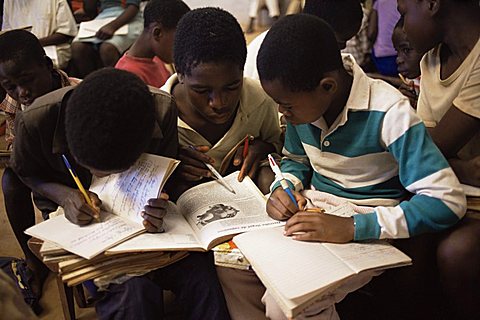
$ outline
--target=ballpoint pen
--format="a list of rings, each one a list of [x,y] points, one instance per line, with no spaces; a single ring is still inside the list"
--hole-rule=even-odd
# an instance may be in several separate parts
[[[287,193],[294,204],[298,207],[298,205],[290,187],[289,186],[282,173],[271,154],[268,154],[268,158],[270,166],[274,173],[276,177],[279,181],[281,186],[286,193]]]
[[[222,176],[211,164],[204,162],[203,162],[206,167],[212,172],[218,182],[221,184],[228,190],[234,194],[236,194],[235,190],[226,182]],[[190,145],[189,148],[193,150],[196,150],[194,146]]]
[[[78,188],[84,197],[88,205],[92,207],[98,213],[98,209],[94,206],[90,198],[82,184],[69,162],[65,155],[62,154],[62,157],[65,164],[70,173]],[[100,215],[98,214],[95,218],[96,222],[100,222]]]

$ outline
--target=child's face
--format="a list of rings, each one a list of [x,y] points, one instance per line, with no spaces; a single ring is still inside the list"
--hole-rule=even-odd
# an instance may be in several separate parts
[[[428,1],[422,0],[397,0],[398,6],[397,6],[399,13],[403,16],[404,22],[403,30],[405,31],[406,35],[409,40],[411,45],[417,52],[422,53],[426,52],[441,42],[441,37],[438,32],[437,27],[432,15]]]
[[[422,56],[416,50],[411,47],[409,42],[403,29],[399,28],[395,28],[392,37],[393,44],[397,53],[397,57],[396,61],[398,66],[398,72],[407,78],[413,79],[420,76],[420,61]]]
[[[243,72],[238,65],[231,63],[202,63],[191,69],[191,75],[179,75],[179,79],[184,82],[186,89],[188,101],[194,109],[198,115],[213,124],[224,124],[234,117],[239,103],[243,82]]]
[[[24,105],[30,105],[36,98],[45,94],[51,91],[53,86],[52,79],[52,70],[46,63],[42,64],[30,63],[16,63],[13,61],[7,61],[0,64],[0,84],[11,97]]]
[[[281,112],[287,121],[294,125],[309,123],[314,122],[323,116],[330,104],[330,98],[322,88],[320,84],[317,88],[309,92],[293,92],[288,88],[282,84],[279,80],[267,81],[262,80],[261,83],[264,90],[271,98],[279,104],[279,112]]]

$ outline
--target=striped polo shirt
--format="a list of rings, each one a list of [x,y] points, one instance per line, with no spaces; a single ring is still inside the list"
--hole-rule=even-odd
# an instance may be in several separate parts
[[[442,230],[451,226],[464,216],[466,208],[466,200],[457,178],[447,162],[428,134],[426,128],[410,106],[408,99],[393,87],[382,81],[369,78],[353,60],[350,56],[344,55],[344,68],[353,75],[352,89],[345,107],[329,129],[322,117],[314,123],[295,125],[288,124],[283,152],[285,157],[280,164],[286,178],[298,192],[305,188],[312,188],[344,198],[356,204],[372,206],[372,213],[355,215],[355,240],[386,238],[406,238],[423,233]],[[273,189],[277,188],[279,183],[274,183]]]

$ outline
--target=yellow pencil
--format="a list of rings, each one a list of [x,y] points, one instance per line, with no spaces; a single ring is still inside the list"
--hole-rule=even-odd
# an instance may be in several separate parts
[[[90,198],[82,184],[78,177],[74,171],[65,155],[62,154],[62,157],[65,164],[76,184],[78,188],[84,197],[88,205],[92,207],[97,213],[98,214],[94,217],[97,222],[100,222],[100,216],[98,210],[93,204]]]

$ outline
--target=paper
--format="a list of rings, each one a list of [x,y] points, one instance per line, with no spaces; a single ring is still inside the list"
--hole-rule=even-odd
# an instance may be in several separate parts
[[[102,207],[105,211],[112,212],[118,215],[142,224],[141,212],[149,199],[158,197],[159,192],[168,178],[177,166],[179,161],[164,157],[144,153],[131,168],[121,173],[110,175],[102,178],[94,177],[89,191],[96,193],[102,201]]]
[[[82,38],[87,38],[94,37],[98,30],[105,25],[116,19],[114,18],[107,18],[103,19],[96,19],[89,21],[80,23],[79,31],[77,37],[81,39]],[[125,25],[116,30],[115,35],[124,35],[128,34],[128,25]]]
[[[50,241],[60,246],[66,250],[78,255],[84,258],[89,259],[120,242],[134,235],[144,231],[143,226],[138,224],[106,212],[102,212],[102,222],[98,223],[93,223],[86,226],[79,226],[67,220],[64,215],[60,215],[45,221],[30,228],[25,231],[27,234],[45,241]]]
[[[57,48],[55,45],[49,45],[51,46],[47,46],[43,47],[47,56],[53,61],[54,65],[58,65],[58,61]]]

